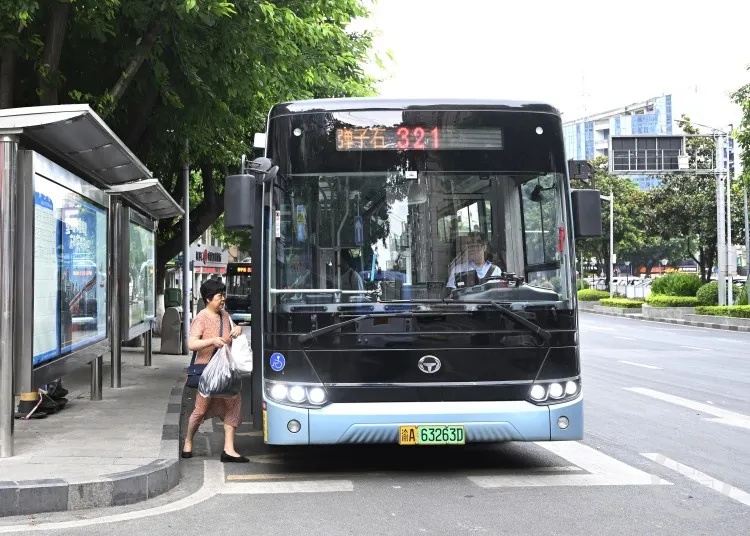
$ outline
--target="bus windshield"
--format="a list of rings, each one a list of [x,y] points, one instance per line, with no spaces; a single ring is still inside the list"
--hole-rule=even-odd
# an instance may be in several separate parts
[[[278,188],[274,188],[274,209],[269,215],[274,221],[268,226],[271,267],[270,273],[271,305],[275,308],[284,304],[363,303],[417,301],[422,302],[490,299],[504,302],[539,301],[566,302],[571,295],[572,276],[569,272],[565,175],[552,172],[422,172],[366,172],[315,174],[290,174],[280,179]]]

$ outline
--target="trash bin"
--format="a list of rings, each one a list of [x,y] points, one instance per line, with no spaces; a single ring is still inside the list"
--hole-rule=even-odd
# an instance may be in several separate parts
[[[165,311],[162,321],[161,346],[160,353],[167,354],[173,354],[182,355],[182,326],[183,316],[181,307],[168,307]]]
[[[182,304],[182,292],[180,288],[166,288],[164,294],[165,308],[174,307],[180,307]]]

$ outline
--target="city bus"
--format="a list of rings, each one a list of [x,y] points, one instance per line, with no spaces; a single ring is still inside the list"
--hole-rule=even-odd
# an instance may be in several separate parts
[[[254,261],[251,343],[254,355],[251,398],[254,423],[268,445],[379,443],[402,445],[459,445],[480,442],[580,440],[583,436],[583,402],[575,276],[574,239],[601,237],[601,202],[597,189],[570,189],[571,163],[565,157],[560,113],[550,105],[531,102],[344,98],[285,102],[271,107],[265,133],[256,136],[256,148],[263,141],[265,153],[226,179],[225,226],[231,229],[253,229],[252,254]]]
[[[226,291],[225,308],[234,322],[243,325],[250,325],[252,317],[251,304],[251,295],[252,267],[251,258],[246,258],[239,262],[228,262],[226,272]]]

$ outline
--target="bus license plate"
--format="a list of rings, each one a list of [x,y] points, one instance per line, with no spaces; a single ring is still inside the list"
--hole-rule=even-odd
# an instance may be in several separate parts
[[[419,426],[400,426],[399,441],[399,445],[450,445],[452,444],[461,445],[465,444],[465,433],[463,425],[423,425]]]

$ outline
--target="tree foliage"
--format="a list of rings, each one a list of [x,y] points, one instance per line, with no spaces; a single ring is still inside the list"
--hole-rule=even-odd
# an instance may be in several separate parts
[[[373,81],[363,70],[372,42],[372,35],[346,31],[352,20],[368,15],[362,0],[165,0],[157,3],[151,0],[4,0],[0,6],[0,108],[83,102],[91,104],[161,182],[174,198],[182,205],[181,169],[186,158],[191,162],[191,242],[212,225],[223,211],[223,177],[238,168],[240,155],[250,153],[253,133],[263,130],[268,110],[274,102],[296,99],[364,95],[372,93]],[[182,241],[179,220],[160,222],[157,244],[157,276],[163,274],[164,265],[180,251]]]
[[[750,186],[750,82],[740,88],[731,95],[732,100],[741,107],[742,117],[741,122],[734,135],[740,150],[742,168],[744,182]],[[747,68],[750,72],[750,67]]]
[[[591,161],[593,173],[589,188],[596,188],[604,195],[614,194],[614,210],[613,235],[614,249],[618,256],[618,260],[642,249],[649,240],[646,230],[644,206],[646,194],[638,188],[637,184],[630,178],[608,174],[608,157],[599,156]],[[579,240],[576,245],[578,257],[595,258],[598,265],[609,280],[609,261],[610,256],[609,239],[609,201],[602,199],[602,237],[598,239]],[[584,187],[575,184],[574,187]]]
[[[717,257],[717,219],[716,178],[712,173],[705,174],[685,174],[664,176],[660,186],[651,191],[651,198],[655,213],[650,232],[665,239],[681,237],[685,240],[685,255],[693,258],[700,267],[701,277],[704,282],[709,280]],[[688,138],[687,147],[691,168],[702,170],[715,169],[715,141],[711,136],[701,137]],[[742,239],[741,233],[743,229],[741,195],[736,191],[730,196],[731,204],[732,231],[734,243]],[[689,117],[683,116],[680,126],[688,134],[700,134],[699,129],[691,124]]]

